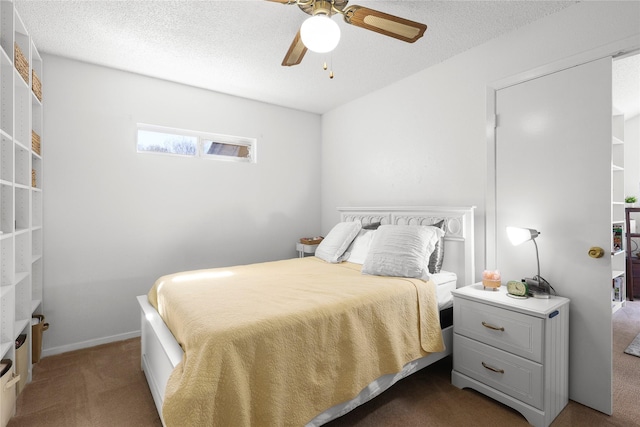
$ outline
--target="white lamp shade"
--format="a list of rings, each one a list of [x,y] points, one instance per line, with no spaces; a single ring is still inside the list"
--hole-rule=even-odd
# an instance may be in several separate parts
[[[514,227],[510,226],[506,228],[508,238],[512,244],[512,245],[516,246],[526,241],[535,239],[539,234],[538,230],[533,229]]]
[[[315,15],[304,21],[301,27],[300,32],[301,38],[303,43],[309,50],[320,53],[324,53],[332,51],[337,45],[340,39],[340,29],[337,23],[329,17],[325,15]]]

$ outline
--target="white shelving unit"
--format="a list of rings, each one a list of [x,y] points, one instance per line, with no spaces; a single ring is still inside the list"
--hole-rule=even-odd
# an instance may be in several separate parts
[[[22,334],[27,334],[28,358],[27,382],[31,380],[32,369],[31,326],[32,314],[42,312],[43,284],[42,250],[43,246],[43,210],[42,185],[43,162],[39,144],[34,146],[33,131],[39,136],[41,145],[43,130],[43,107],[40,96],[34,93],[33,84],[42,80],[42,60],[11,0],[1,0],[0,5],[0,359],[12,359],[14,372],[17,364],[15,345],[17,337]],[[21,74],[18,70],[18,48],[28,64]],[[3,393],[0,399],[6,399],[7,394]],[[3,412],[3,424],[6,416]]]
[[[620,243],[619,249],[615,246],[612,240],[611,257],[612,279],[612,310],[614,313],[625,305],[626,297],[626,280],[625,276],[626,266],[626,255],[624,246],[625,238],[625,206],[624,183],[624,115],[614,110],[612,118],[612,142],[611,146],[612,172],[611,210],[612,230],[617,227],[621,230]]]

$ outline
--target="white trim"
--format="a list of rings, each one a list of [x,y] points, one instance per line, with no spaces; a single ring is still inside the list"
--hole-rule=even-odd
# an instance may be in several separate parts
[[[485,194],[485,230],[484,235],[485,247],[484,264],[486,269],[496,269],[497,256],[495,240],[497,224],[496,203],[496,129],[497,125],[496,104],[496,89],[488,86],[486,96],[487,102],[486,117],[487,123],[486,127],[487,149],[487,190]],[[489,247],[489,239],[492,239],[493,247]]]
[[[592,49],[588,50],[554,62],[498,80],[489,84],[488,87],[498,90],[560,71],[610,56],[617,57],[631,54],[632,52],[640,50],[640,44],[638,36],[632,36]]]
[[[88,340],[66,345],[43,349],[42,353],[42,357],[51,356],[68,352],[92,347],[133,338],[140,337],[141,333],[140,330],[126,333]]]

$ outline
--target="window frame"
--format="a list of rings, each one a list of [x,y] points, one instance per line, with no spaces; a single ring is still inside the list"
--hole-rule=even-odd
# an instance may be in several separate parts
[[[212,134],[208,134],[214,137],[199,138],[198,145],[199,145],[198,150],[201,154],[201,157],[205,159],[210,159],[224,161],[228,161],[246,163],[256,163],[256,139],[254,138],[239,137],[226,135]],[[209,154],[205,152],[204,145],[208,142],[248,147],[249,155],[248,157],[241,157],[216,154]]]
[[[185,130],[153,125],[142,124],[138,123],[136,131],[136,152],[139,153],[149,154],[168,155],[183,157],[197,157],[198,153],[198,146],[199,138],[195,135]],[[155,151],[139,150],[138,143],[140,135],[140,131],[153,132],[153,133],[164,134],[196,138],[195,145],[195,151],[194,155],[169,152]]]
[[[143,123],[137,123],[136,128],[136,152],[139,154],[152,154],[204,159],[242,163],[257,163],[257,139],[255,138],[228,135],[197,131]],[[149,151],[139,150],[138,146],[139,132],[143,131],[182,136],[192,138],[196,138],[196,151],[194,155],[155,151]],[[249,157],[241,157],[217,154],[209,154],[204,151],[204,147],[207,142],[248,147]]]

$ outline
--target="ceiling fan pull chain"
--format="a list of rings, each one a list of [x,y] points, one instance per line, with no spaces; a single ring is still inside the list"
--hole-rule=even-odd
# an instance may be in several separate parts
[[[323,66],[322,66],[324,71],[329,71],[329,78],[333,80],[334,76],[333,70],[328,68],[330,68],[329,65],[328,67],[326,56],[323,62]],[[331,66],[331,69],[332,68],[332,55],[330,55],[329,59],[329,63]]]

